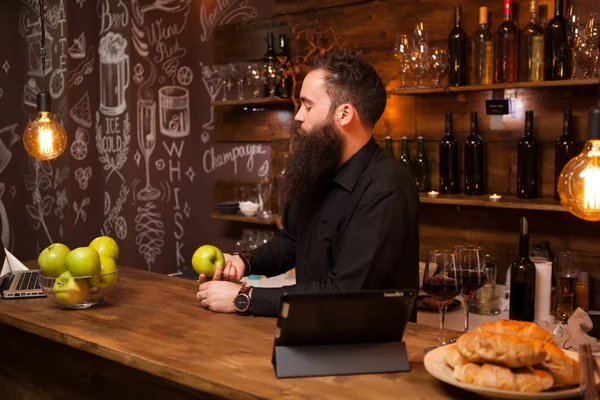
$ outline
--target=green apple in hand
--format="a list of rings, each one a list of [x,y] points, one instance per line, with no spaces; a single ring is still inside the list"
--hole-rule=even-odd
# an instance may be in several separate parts
[[[59,276],[64,272],[67,271],[66,260],[68,254],[70,250],[67,246],[61,243],[53,243],[41,252],[38,257],[38,263],[44,275],[55,278]]]
[[[87,296],[89,291],[89,287],[87,279],[74,279],[71,272],[67,271],[63,273],[56,279],[52,289],[53,294],[60,303],[69,305],[81,303]]]
[[[100,271],[100,257],[97,251],[90,247],[80,247],[70,251],[66,258],[66,265],[69,272],[75,277],[97,275]]]
[[[97,251],[100,256],[104,255],[112,258],[116,261],[119,255],[119,247],[115,240],[108,236],[101,236],[94,239],[90,242],[89,247],[93,248]]]
[[[117,278],[117,274],[113,273],[117,270],[117,266],[115,260],[112,258],[104,255],[100,255],[100,270],[99,275],[89,278],[89,283],[90,287],[104,288],[108,288],[112,286],[115,282]]]
[[[216,270],[216,266],[223,266],[225,262],[223,252],[218,248],[211,245],[203,245],[194,252],[191,262],[194,269],[198,274],[204,274],[208,278],[212,278]]]

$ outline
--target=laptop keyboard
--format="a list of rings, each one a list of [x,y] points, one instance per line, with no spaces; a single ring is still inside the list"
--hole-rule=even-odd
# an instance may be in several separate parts
[[[41,288],[38,281],[38,273],[23,273],[19,275],[19,279],[16,286],[16,290],[28,290],[39,289]]]

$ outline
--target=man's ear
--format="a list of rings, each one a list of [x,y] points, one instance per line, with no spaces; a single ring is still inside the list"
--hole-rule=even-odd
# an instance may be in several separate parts
[[[349,124],[356,116],[356,110],[350,103],[345,103],[337,107],[335,115],[335,119],[337,123],[341,126],[345,126]]]

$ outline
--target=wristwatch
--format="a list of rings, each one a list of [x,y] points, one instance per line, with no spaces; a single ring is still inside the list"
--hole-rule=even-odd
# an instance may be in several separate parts
[[[253,286],[243,285],[234,300],[234,307],[236,311],[239,315],[250,315],[251,302],[250,293]]]

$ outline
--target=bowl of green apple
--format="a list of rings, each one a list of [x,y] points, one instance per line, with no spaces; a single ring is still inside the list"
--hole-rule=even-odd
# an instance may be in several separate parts
[[[106,299],[117,283],[119,270],[116,263],[119,253],[119,248],[115,240],[107,236],[96,237],[87,247],[79,247],[72,250],[62,243],[53,243],[42,251],[38,257],[38,264],[41,270],[38,276],[39,283],[47,298],[61,307],[68,309],[85,309],[101,303]]]

